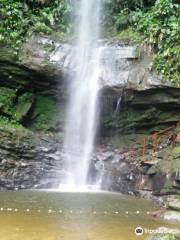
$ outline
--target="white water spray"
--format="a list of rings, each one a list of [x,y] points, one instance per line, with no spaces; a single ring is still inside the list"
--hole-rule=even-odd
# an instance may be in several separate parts
[[[75,50],[74,58],[77,65],[75,74],[71,82],[70,93],[70,99],[68,108],[67,119],[66,118],[67,123],[65,131],[65,139],[64,146],[66,157],[67,171],[68,173],[63,186],[67,189],[75,189],[86,188],[87,184],[87,177],[90,157],[94,147],[94,141],[97,125],[97,112],[99,83],[99,79],[101,72],[101,55],[102,49],[96,45],[100,35],[100,26],[101,0],[80,0],[80,18],[78,26],[78,38]]]

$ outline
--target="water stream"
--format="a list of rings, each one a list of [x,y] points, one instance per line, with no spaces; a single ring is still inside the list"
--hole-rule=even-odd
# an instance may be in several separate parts
[[[76,64],[76,70],[74,75],[71,80],[70,93],[70,100],[68,106],[65,134],[64,148],[66,153],[66,157],[67,171],[68,173],[63,185],[65,189],[77,189],[81,188],[85,189],[87,185],[87,175],[90,156],[93,150],[94,141],[98,119],[97,109],[99,84],[99,78],[101,71],[101,58],[102,48],[96,46],[97,40],[100,36],[100,26],[101,4],[101,0],[80,0],[79,20],[77,26],[77,32],[78,38],[76,43],[73,57]]]

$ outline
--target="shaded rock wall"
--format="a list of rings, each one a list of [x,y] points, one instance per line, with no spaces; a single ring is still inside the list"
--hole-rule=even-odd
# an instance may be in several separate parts
[[[60,169],[62,169],[61,162],[61,157],[58,149],[60,144],[59,137],[55,137],[55,135],[49,134],[35,134],[24,129],[16,129],[11,126],[7,129],[0,128],[0,189],[21,189],[44,188],[57,188],[60,180],[63,173]]]
[[[180,156],[179,125],[175,125],[171,128],[167,128],[167,131],[159,131],[164,134],[151,134],[133,134],[117,136],[109,137],[105,140],[103,140],[103,144],[99,151],[95,160],[95,167],[100,165],[101,167],[100,171],[102,175],[102,185],[104,189],[112,190],[130,194],[135,194],[149,197],[153,195],[157,195],[180,194]]]
[[[163,87],[159,88],[154,88],[146,90],[140,91],[129,89],[122,89],[120,90],[107,88],[102,91],[101,98],[101,127],[102,125],[101,134],[104,135],[111,135],[119,133],[136,132],[140,131],[143,132],[152,132],[156,130],[165,128],[179,122],[180,120],[180,89],[171,87]]]
[[[0,64],[1,62],[0,71],[0,118],[4,117],[17,122],[24,126],[29,127],[36,130],[53,130],[62,128],[62,124],[64,120],[64,100],[66,93],[65,78],[62,72],[58,71],[58,75],[55,74],[51,75],[51,68],[43,65],[45,71],[41,71],[41,62],[38,58],[39,64],[34,64],[38,67],[34,70],[33,65],[26,66],[24,62],[16,57],[13,56],[13,52],[6,46],[2,47],[0,51],[1,55]],[[20,53],[21,57],[24,55]]]

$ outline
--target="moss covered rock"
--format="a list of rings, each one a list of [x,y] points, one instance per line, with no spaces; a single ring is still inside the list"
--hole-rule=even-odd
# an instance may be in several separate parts
[[[18,93],[16,89],[12,89],[4,87],[0,87],[0,111],[1,115],[0,117],[3,117],[3,119],[9,119],[10,122],[14,121],[18,122],[23,120],[23,119],[28,113],[33,103],[34,99],[33,94],[28,92],[18,96]]]
[[[175,147],[172,152],[172,156],[175,158],[178,158],[180,161],[180,147]]]
[[[167,208],[178,211],[180,212],[180,196],[176,196],[178,195],[174,196],[169,198],[166,205],[167,205]]]
[[[146,239],[149,240],[179,240],[180,238],[179,234],[163,233],[165,234],[161,233],[163,234],[152,234],[154,235]]]
[[[32,106],[34,99],[34,95],[31,93],[27,92],[25,93],[18,98],[18,103],[16,107],[15,116],[18,121],[23,119],[28,113]]]
[[[60,128],[64,121],[64,116],[63,111],[60,106],[54,98],[49,97],[45,96],[38,96],[35,102],[34,109],[32,115],[32,119],[31,126],[33,129],[40,130],[54,130]]]

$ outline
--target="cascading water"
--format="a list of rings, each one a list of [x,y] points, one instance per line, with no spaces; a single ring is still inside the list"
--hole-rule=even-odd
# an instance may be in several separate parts
[[[101,58],[102,48],[97,46],[100,35],[100,26],[101,0],[81,0],[80,3],[78,31],[78,39],[75,48],[74,58],[76,63],[76,68],[74,76],[71,82],[70,91],[70,99],[67,113],[64,148],[66,157],[67,171],[68,173],[64,182],[65,190],[76,189],[78,190],[83,187],[87,187],[87,177],[90,157],[93,150],[94,141],[98,119],[97,118],[98,93],[99,87],[99,79],[101,71]]]

